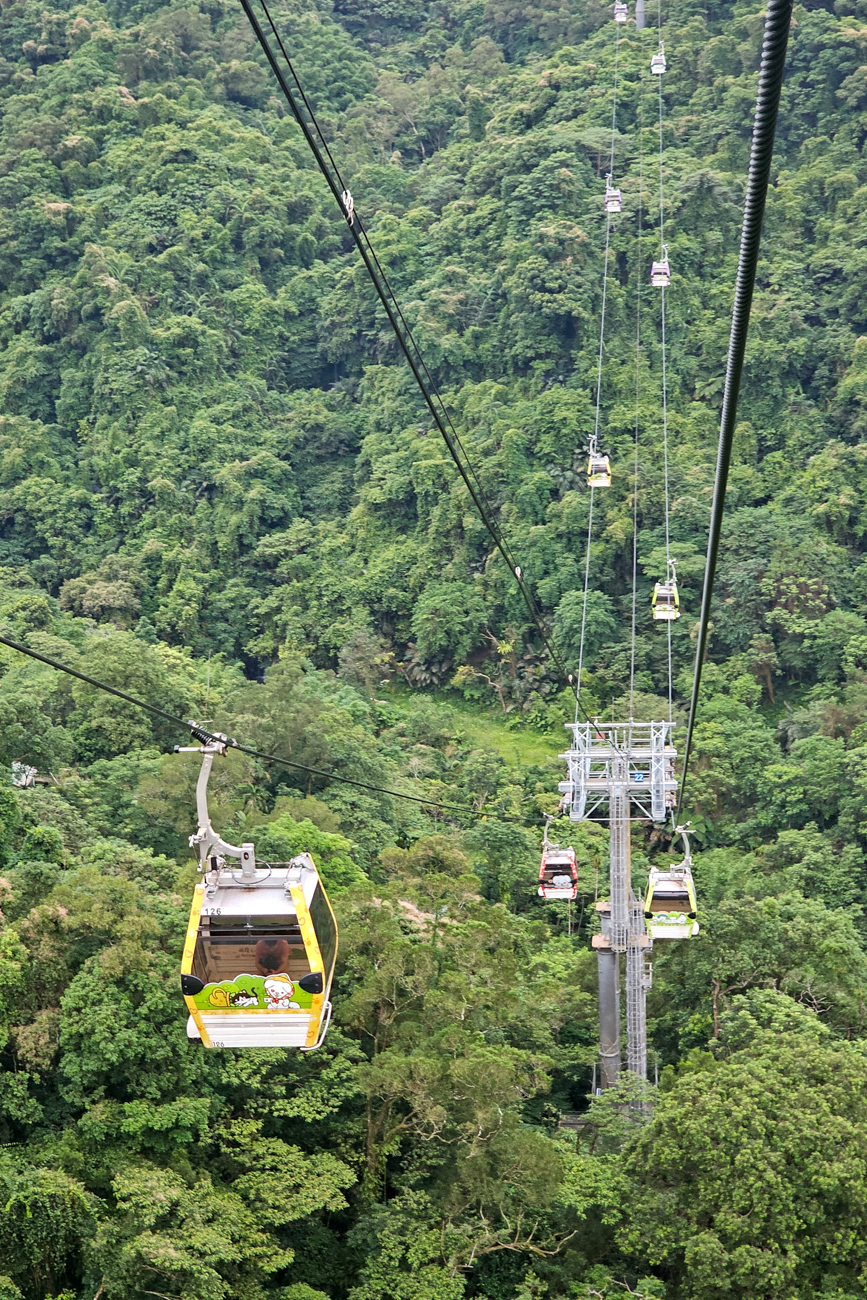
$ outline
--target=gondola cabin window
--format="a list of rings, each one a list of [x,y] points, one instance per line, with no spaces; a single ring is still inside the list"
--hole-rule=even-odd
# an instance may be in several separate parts
[[[208,908],[204,906],[194,955],[192,973],[207,984],[233,979],[242,974],[255,974],[264,977],[284,973],[297,981],[310,973],[310,966],[297,918],[293,916],[230,916],[215,908],[212,915],[204,915]]]
[[[650,905],[650,914],[663,912],[667,913],[674,912],[680,912],[687,913],[693,909],[688,895],[685,891],[681,894],[654,895]]]

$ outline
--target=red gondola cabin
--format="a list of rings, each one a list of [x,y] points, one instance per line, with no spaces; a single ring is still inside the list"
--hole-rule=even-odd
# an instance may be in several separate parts
[[[538,894],[545,899],[574,899],[577,895],[577,885],[578,877],[575,853],[573,847],[561,848],[556,845],[547,845],[543,850],[540,868]]]

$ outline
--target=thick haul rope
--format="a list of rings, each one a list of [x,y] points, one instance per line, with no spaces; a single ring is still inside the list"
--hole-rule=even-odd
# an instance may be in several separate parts
[[[676,824],[680,823],[699,697],[703,664],[707,647],[710,614],[740,387],[770,171],[793,4],[793,0],[768,0],[744,214],[722,408],[717,462],[693,681]]]

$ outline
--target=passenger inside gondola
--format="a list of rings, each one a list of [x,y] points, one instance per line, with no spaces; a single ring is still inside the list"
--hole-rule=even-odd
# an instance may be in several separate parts
[[[310,973],[310,966],[297,919],[289,916],[282,917],[202,916],[191,971],[205,984],[231,980],[242,974],[269,976],[280,973],[289,975],[296,982]]]

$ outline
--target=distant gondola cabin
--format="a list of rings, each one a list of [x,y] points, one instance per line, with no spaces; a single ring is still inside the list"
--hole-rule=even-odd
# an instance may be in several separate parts
[[[545,899],[574,899],[577,895],[577,885],[578,877],[575,853],[572,847],[564,848],[554,845],[550,845],[543,849],[540,868],[538,894]]]
[[[645,918],[648,932],[653,940],[676,939],[686,939],[698,936],[699,926],[697,920],[697,899],[691,871],[688,867],[680,865],[667,871],[651,868],[645,904]]]
[[[619,188],[615,187],[611,184],[611,179],[609,176],[606,181],[605,202],[605,206],[607,214],[619,214],[622,210],[622,194]]]
[[[337,926],[327,896],[310,854],[304,854],[285,867],[274,867],[266,878],[246,886],[235,872],[223,868],[216,881],[207,879],[196,886],[182,962],[182,989],[189,1012],[188,1034],[208,1047],[240,1048],[261,1047],[293,1047],[309,1051],[322,1043],[331,1015],[330,993],[337,951]]]
[[[667,250],[664,250],[660,261],[653,260],[651,266],[651,284],[653,287],[664,288],[669,286],[671,282],[671,276],[670,267],[667,254]]]
[[[591,453],[588,459],[587,470],[587,481],[589,487],[606,487],[611,485],[611,468],[609,456]]]
[[[652,610],[654,619],[660,621],[673,621],[680,618],[679,595],[676,581],[670,581],[663,583],[656,583],[652,599]]]

